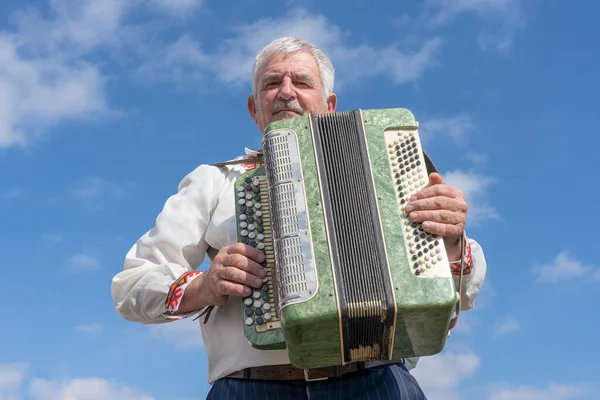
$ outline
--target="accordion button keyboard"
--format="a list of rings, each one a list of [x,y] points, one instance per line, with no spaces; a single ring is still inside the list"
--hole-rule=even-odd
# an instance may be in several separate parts
[[[446,276],[449,271],[442,270],[444,257],[441,253],[438,236],[425,232],[420,224],[410,221],[405,211],[405,206],[412,195],[428,185],[427,171],[424,167],[425,160],[418,139],[418,131],[404,131],[390,132],[386,134],[391,172],[395,184],[397,199],[406,237],[406,249],[412,268],[413,274],[420,277],[437,276]]]
[[[246,322],[248,326],[254,325],[257,331],[263,332],[269,329],[279,327],[278,318],[275,308],[272,279],[272,269],[274,265],[274,250],[271,242],[270,225],[270,217],[267,202],[263,208],[261,193],[267,193],[268,189],[266,177],[262,176],[257,176],[253,178],[248,177],[244,179],[245,184],[237,186],[238,195],[240,199],[238,211],[238,221],[240,240],[244,243],[257,248],[266,254],[267,258],[266,264],[262,264],[267,268],[267,276],[263,279],[264,285],[259,289],[255,289],[250,297],[244,299]]]

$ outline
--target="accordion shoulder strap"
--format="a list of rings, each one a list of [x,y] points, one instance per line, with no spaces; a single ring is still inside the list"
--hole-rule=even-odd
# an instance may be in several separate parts
[[[429,157],[424,151],[423,153],[424,157],[427,171],[428,173],[428,175],[435,172],[438,173],[440,172],[438,170],[432,161]]]

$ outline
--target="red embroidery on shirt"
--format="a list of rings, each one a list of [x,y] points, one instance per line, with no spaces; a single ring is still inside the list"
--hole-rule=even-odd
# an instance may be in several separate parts
[[[168,311],[174,312],[178,309],[185,287],[190,283],[192,279],[201,274],[201,271],[188,271],[181,275],[171,286],[166,299],[165,305]]]
[[[464,263],[465,265],[463,271],[463,275],[471,274],[472,270],[472,257],[471,246],[469,241],[465,236],[465,245],[463,257]],[[451,271],[453,275],[460,275],[461,267],[461,262],[455,262],[451,264]]]

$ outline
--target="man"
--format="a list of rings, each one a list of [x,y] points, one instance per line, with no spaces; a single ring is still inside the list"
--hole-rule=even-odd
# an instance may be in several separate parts
[[[247,399],[306,399],[329,398],[426,399],[418,384],[408,371],[417,360],[389,364],[381,363],[354,364],[343,368],[331,368],[320,372],[329,378],[313,382],[304,379],[306,373],[291,366],[285,350],[262,351],[252,348],[243,335],[240,300],[262,285],[265,272],[261,264],[264,260],[260,252],[252,247],[237,243],[233,195],[235,179],[248,168],[244,163],[221,166],[201,165],[183,179],[176,194],[168,199],[153,228],[139,239],[127,254],[123,271],[115,276],[112,285],[112,293],[116,309],[127,320],[150,324],[167,322],[198,315],[199,311],[210,309],[210,313],[203,316],[201,328],[209,363],[208,380],[213,385],[208,398]],[[247,104],[249,112],[261,133],[273,121],[314,113],[332,112],[336,110],[337,98],[333,91],[334,70],[328,58],[312,44],[297,38],[281,38],[267,45],[256,58],[253,70],[252,91]],[[471,309],[485,276],[486,265],[481,249],[475,241],[465,240],[464,229],[468,207],[460,191],[445,184],[439,175],[432,173],[429,186],[414,197],[408,207],[411,220],[422,222],[425,230],[443,236],[450,260],[459,260],[464,255],[465,263],[456,263],[457,268],[466,264],[462,294],[462,310]],[[210,269],[203,273],[196,271],[207,253],[211,259]],[[239,158],[250,160],[257,154],[246,149],[246,155]]]

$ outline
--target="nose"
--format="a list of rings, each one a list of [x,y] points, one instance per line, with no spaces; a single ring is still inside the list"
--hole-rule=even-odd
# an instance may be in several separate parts
[[[293,84],[290,78],[289,77],[285,77],[282,81],[278,95],[280,99],[285,100],[289,100],[295,98],[295,92]]]

